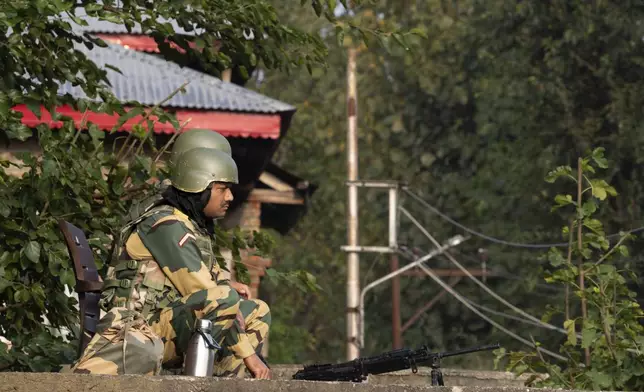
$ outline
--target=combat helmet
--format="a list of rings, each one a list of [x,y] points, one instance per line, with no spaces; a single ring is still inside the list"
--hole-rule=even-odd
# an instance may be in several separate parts
[[[188,131],[181,133],[177,138],[173,144],[170,158],[168,163],[170,168],[172,169],[181,155],[185,152],[197,148],[202,147],[220,150],[231,157],[232,151],[230,144],[226,138],[215,131],[204,129],[193,129]]]
[[[222,182],[238,184],[238,168],[231,156],[217,149],[200,147],[191,149],[178,157],[176,164],[172,171],[171,181],[173,186],[181,191],[195,193],[202,192],[213,182]]]

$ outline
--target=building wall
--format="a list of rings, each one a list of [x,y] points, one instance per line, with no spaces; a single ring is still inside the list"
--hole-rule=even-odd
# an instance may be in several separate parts
[[[24,142],[14,141],[4,143],[0,142],[0,160],[7,160],[18,164],[20,161],[15,155],[16,153],[23,152],[28,152],[39,155],[41,152],[38,142],[34,137]],[[16,168],[15,166],[11,166],[4,169],[6,173],[10,175],[20,176],[27,170]]]

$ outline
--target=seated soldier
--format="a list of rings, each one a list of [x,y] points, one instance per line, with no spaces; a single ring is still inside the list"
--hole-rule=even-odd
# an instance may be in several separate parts
[[[172,167],[171,185],[162,193],[162,200],[139,217],[127,223],[117,239],[102,294],[101,306],[107,313],[100,321],[96,334],[79,360],[71,370],[76,373],[109,374],[159,374],[161,362],[167,366],[181,364],[197,318],[206,318],[213,322],[212,337],[224,347],[216,357],[215,374],[221,376],[242,375],[244,364],[255,378],[270,378],[270,371],[258,355],[271,323],[268,305],[258,300],[240,300],[240,293],[248,298],[248,286],[219,279],[211,242],[214,229],[214,219],[223,217],[232,199],[230,185],[238,182],[237,167],[231,156],[217,149],[195,148],[181,155]]]

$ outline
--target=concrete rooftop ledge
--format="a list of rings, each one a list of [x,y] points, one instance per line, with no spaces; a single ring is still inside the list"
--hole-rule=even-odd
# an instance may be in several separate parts
[[[160,376],[156,377],[136,376],[104,376],[78,375],[54,373],[0,373],[0,391],[25,392],[79,392],[84,391],[107,392],[291,392],[428,392],[547,392],[552,390],[521,387],[474,387],[462,386],[436,387],[417,385],[391,384],[387,385],[364,383],[289,381],[273,380],[269,381],[213,378],[200,378],[180,376]]]
[[[526,381],[530,376],[528,373],[517,377],[511,372],[466,370],[459,369],[441,368],[444,380],[445,386],[465,386],[488,387],[524,387]],[[431,385],[431,368],[423,366],[418,366],[418,372],[414,374],[410,369],[398,371],[377,375],[369,375],[368,380],[369,384],[384,384],[389,385],[393,384],[412,385]],[[282,380],[290,380],[297,371],[303,367],[300,365],[270,365],[275,379]]]

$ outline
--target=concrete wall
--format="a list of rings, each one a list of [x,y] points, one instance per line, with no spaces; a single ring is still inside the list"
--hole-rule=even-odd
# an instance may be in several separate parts
[[[525,381],[529,378],[529,374],[517,378],[511,372],[484,371],[478,371],[454,369],[443,368],[442,371],[445,386],[498,387],[523,387]],[[419,367],[416,375],[410,370],[406,370],[379,375],[371,375],[368,380],[369,384],[380,385],[403,384],[403,385],[426,386],[431,385],[431,369],[427,367]],[[283,380],[290,380],[293,374],[303,367],[294,365],[270,365],[276,379]]]
[[[16,392],[68,392],[85,391],[108,392],[218,392],[222,391],[231,392],[367,392],[526,392],[534,391],[547,392],[555,390],[518,387],[507,387],[459,386],[435,387],[411,385],[376,385],[369,383],[339,383],[292,381],[271,381],[207,378],[198,378],[175,376],[147,377],[143,376],[105,376],[73,375],[53,373],[0,373],[0,390]]]

